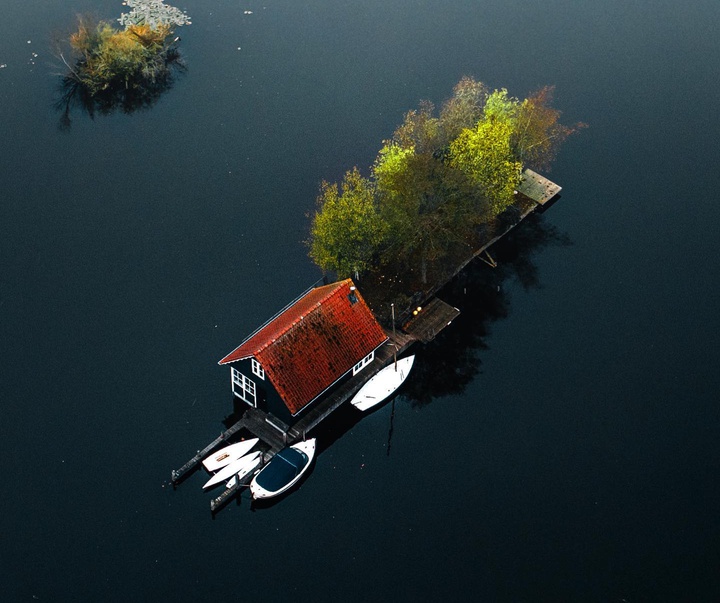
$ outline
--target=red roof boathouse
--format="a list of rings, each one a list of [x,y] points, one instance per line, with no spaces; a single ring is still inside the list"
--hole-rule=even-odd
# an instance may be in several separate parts
[[[312,289],[254,333],[218,363],[231,365],[232,388],[234,395],[251,405],[260,407],[281,419],[288,421],[295,417],[323,393],[345,377],[357,373],[373,360],[375,350],[389,339],[349,278],[338,282]]]

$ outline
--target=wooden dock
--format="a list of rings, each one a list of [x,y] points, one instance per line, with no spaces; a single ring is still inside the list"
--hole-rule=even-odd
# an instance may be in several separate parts
[[[287,445],[287,436],[288,426],[276,418],[254,407],[248,407],[239,420],[204,448],[198,452],[178,470],[171,470],[171,481],[176,484],[198,467],[202,460],[206,458],[213,450],[228,442],[240,430],[245,429],[251,434],[264,442],[269,449],[269,453],[273,455]]]
[[[171,476],[174,484],[181,481],[199,466],[202,460],[240,431],[244,429],[262,441],[266,447],[262,461],[264,465],[281,449],[306,438],[307,434],[319,424],[341,405],[348,400],[373,376],[392,361],[395,353],[401,354],[418,340],[413,336],[402,332],[388,333],[389,340],[375,354],[375,359],[362,371],[345,382],[327,396],[319,400],[301,419],[292,426],[288,426],[275,417],[257,408],[248,406],[239,420],[194,456],[178,470],[173,470]],[[213,513],[220,509],[251,481],[252,473],[230,488],[226,488],[219,496],[211,500],[210,507]]]
[[[204,448],[200,450],[187,462],[177,470],[172,470],[171,475],[171,481],[178,484],[184,477],[197,468],[201,461],[209,455],[212,451],[228,441],[232,436],[245,427],[244,416],[239,421],[223,432],[214,440]]]
[[[267,463],[279,450],[306,438],[310,432],[348,400],[371,378],[391,362],[395,354],[400,355],[417,341],[427,343],[433,339],[459,315],[460,311],[434,296],[438,291],[466,267],[469,262],[478,257],[493,267],[497,265],[487,250],[522,221],[531,213],[557,196],[562,188],[531,170],[525,170],[517,192],[528,199],[514,222],[508,225],[496,236],[471,253],[456,269],[448,279],[423,292],[423,300],[419,307],[411,308],[399,318],[398,324],[403,324],[403,331],[386,332],[390,340],[375,352],[375,358],[364,370],[348,379],[314,404],[295,424],[289,426],[268,413],[254,407],[247,407],[239,421],[225,431],[179,469],[172,471],[172,483],[177,483],[192,472],[213,450],[224,444],[243,428],[264,443],[263,464]],[[216,512],[252,480],[252,473],[211,501],[211,512]]]
[[[437,283],[423,292],[420,304],[421,307],[428,304],[436,295],[445,286],[454,278],[467,267],[470,262],[478,258],[492,267],[497,265],[495,261],[490,255],[488,250],[497,242],[504,237],[514,228],[520,224],[527,217],[543,205],[531,200],[532,201],[518,216],[516,220],[505,228],[498,234],[468,255],[445,280]],[[407,325],[411,323],[413,316],[413,308],[409,308],[400,313],[398,319],[400,324]]]
[[[541,175],[529,169],[525,169],[522,174],[522,179],[518,187],[518,192],[533,200],[540,205],[544,205],[560,193],[563,188]]]
[[[458,309],[437,298],[433,298],[424,306],[415,310],[416,314],[403,326],[403,330],[415,338],[425,343],[427,343],[432,340],[457,317],[461,313]]]
[[[247,487],[251,480],[254,474],[252,473],[245,476],[242,480],[238,481],[234,486],[227,488],[217,497],[211,500],[210,507],[212,513],[215,513],[223,507],[233,498],[239,493],[242,488]]]
[[[495,261],[489,254],[489,249],[532,213],[542,208],[558,195],[562,188],[557,184],[529,169],[524,169],[522,181],[518,186],[519,199],[515,206],[518,211],[517,216],[513,222],[508,224],[495,236],[470,252],[464,260],[460,261],[453,271],[448,273],[445,278],[432,286],[416,294],[415,303],[422,307],[427,306],[437,293],[462,271],[472,261],[477,257],[492,267],[497,265]],[[397,316],[398,320],[397,324],[406,325],[412,322],[414,307],[403,308]]]

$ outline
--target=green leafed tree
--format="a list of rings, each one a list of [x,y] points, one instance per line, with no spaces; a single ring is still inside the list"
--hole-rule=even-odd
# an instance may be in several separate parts
[[[438,256],[439,234],[443,231],[442,216],[437,204],[444,201],[438,194],[442,176],[436,171],[443,166],[428,153],[415,153],[415,146],[403,147],[398,142],[388,141],[382,148],[373,167],[373,175],[377,184],[380,212],[387,226],[388,235],[387,240],[391,256],[402,258],[411,265],[417,261],[424,276],[426,271],[426,262]]]
[[[442,140],[443,133],[440,122],[414,111],[406,115],[405,123],[396,131],[393,141],[387,142],[380,152],[373,167],[380,210],[388,228],[387,245],[392,258],[403,258],[406,265],[419,268],[422,282],[426,282],[428,264],[445,256],[451,248],[470,245],[479,224],[487,219],[487,202],[479,188],[445,159],[442,149],[429,142]]]
[[[483,190],[488,199],[494,214],[499,214],[513,202],[516,189],[520,181],[522,172],[522,164],[513,153],[512,140],[516,125],[519,106],[517,99],[509,98],[506,90],[499,90],[489,95],[484,109],[483,116],[474,128],[465,128],[450,145],[450,163],[464,173]]]
[[[346,173],[340,186],[323,182],[317,201],[318,207],[312,223],[309,256],[324,270],[337,272],[339,277],[356,276],[369,268],[384,238],[386,231],[386,224],[379,214],[375,197],[375,184],[367,178],[362,177],[358,169],[354,168]]]

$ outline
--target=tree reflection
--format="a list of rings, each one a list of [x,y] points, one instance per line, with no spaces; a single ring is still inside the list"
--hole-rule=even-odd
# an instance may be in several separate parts
[[[570,239],[538,214],[532,214],[525,219],[522,226],[514,229],[493,247],[493,254],[498,264],[495,268],[474,260],[458,276],[438,293],[440,298],[461,310],[460,316],[432,342],[425,344],[415,361],[412,374],[401,391],[415,406],[422,406],[444,396],[462,394],[468,385],[480,371],[481,362],[479,352],[488,348],[486,341],[491,322],[508,317],[511,303],[502,285],[509,279],[515,279],[526,289],[538,288],[540,283],[537,267],[533,260],[534,256],[545,247],[571,245]]]
[[[172,88],[178,76],[185,72],[187,68],[177,47],[172,45],[165,52],[163,59],[165,68],[152,79],[143,80],[140,85],[128,86],[117,84],[95,93],[93,93],[71,73],[61,76],[60,97],[56,103],[56,108],[61,114],[58,126],[64,130],[69,129],[72,124],[71,115],[75,109],[87,114],[93,120],[96,114],[109,115],[117,111],[128,114],[153,107],[164,93]]]
[[[55,106],[61,111],[60,128],[70,128],[72,108],[79,108],[93,118],[96,113],[106,115],[118,110],[127,114],[153,106],[164,92],[171,88],[179,71],[186,70],[178,49],[179,37],[175,36],[174,28],[191,23],[189,17],[179,9],[165,4],[160,0],[127,0],[122,3],[131,10],[116,20],[124,27],[118,28],[114,23],[79,15],[77,29],[66,37],[56,40],[54,53],[67,70],[61,76],[60,97]]]

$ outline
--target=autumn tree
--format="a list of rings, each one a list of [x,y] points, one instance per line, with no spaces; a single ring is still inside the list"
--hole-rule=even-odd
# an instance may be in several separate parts
[[[478,189],[472,185],[466,177],[445,160],[436,143],[444,135],[439,120],[429,117],[427,105],[418,112],[410,112],[392,140],[385,143],[373,167],[373,175],[377,185],[379,208],[388,229],[387,246],[393,258],[405,258],[406,263],[419,266],[422,282],[426,281],[428,264],[441,258],[455,245],[468,245],[473,236],[475,227],[486,218],[485,204]]]
[[[481,119],[489,91],[485,84],[465,75],[454,88],[452,97],[445,102],[441,109],[439,119],[443,136],[443,146],[447,145],[459,135],[463,129],[472,127]]]
[[[371,179],[362,178],[356,169],[347,173],[341,188],[323,182],[319,210],[313,223],[310,255],[323,269],[333,269],[345,275],[371,267],[373,258],[389,258],[390,262],[410,268],[419,267],[422,281],[426,281],[428,265],[461,248],[476,248],[483,228],[513,203],[525,164],[538,168],[547,166],[565,138],[583,124],[570,128],[558,124],[559,112],[550,107],[552,88],[545,88],[522,102],[503,89],[490,92],[484,84],[466,76],[454,88],[452,98],[445,102],[437,115],[432,103],[425,101],[416,109],[408,112],[390,140],[385,141],[372,167]]]
[[[122,14],[117,21],[125,27],[120,29],[103,20],[93,26],[87,19],[80,17],[77,31],[70,35],[69,42],[72,54],[68,59],[58,48],[58,56],[70,70],[63,76],[66,84],[75,84],[91,97],[104,94],[108,95],[118,91],[156,86],[159,81],[167,80],[170,76],[172,66],[178,62],[177,37],[173,38],[174,27],[191,23],[189,17],[179,9],[165,4],[160,0],[126,0],[122,3],[132,10]]]
[[[546,86],[523,101],[518,109],[516,123],[512,138],[512,145],[515,156],[526,166],[536,170],[548,170],[562,144],[570,135],[587,126],[583,123],[578,123],[572,126],[566,126],[559,123],[560,111],[550,106],[552,102],[554,87]]]
[[[358,279],[359,273],[368,269],[384,238],[387,226],[378,212],[375,199],[375,184],[367,178],[362,177],[358,169],[354,168],[346,173],[340,186],[323,181],[317,201],[318,207],[312,223],[309,256],[324,270],[337,272],[338,276],[345,277],[353,275]]]

